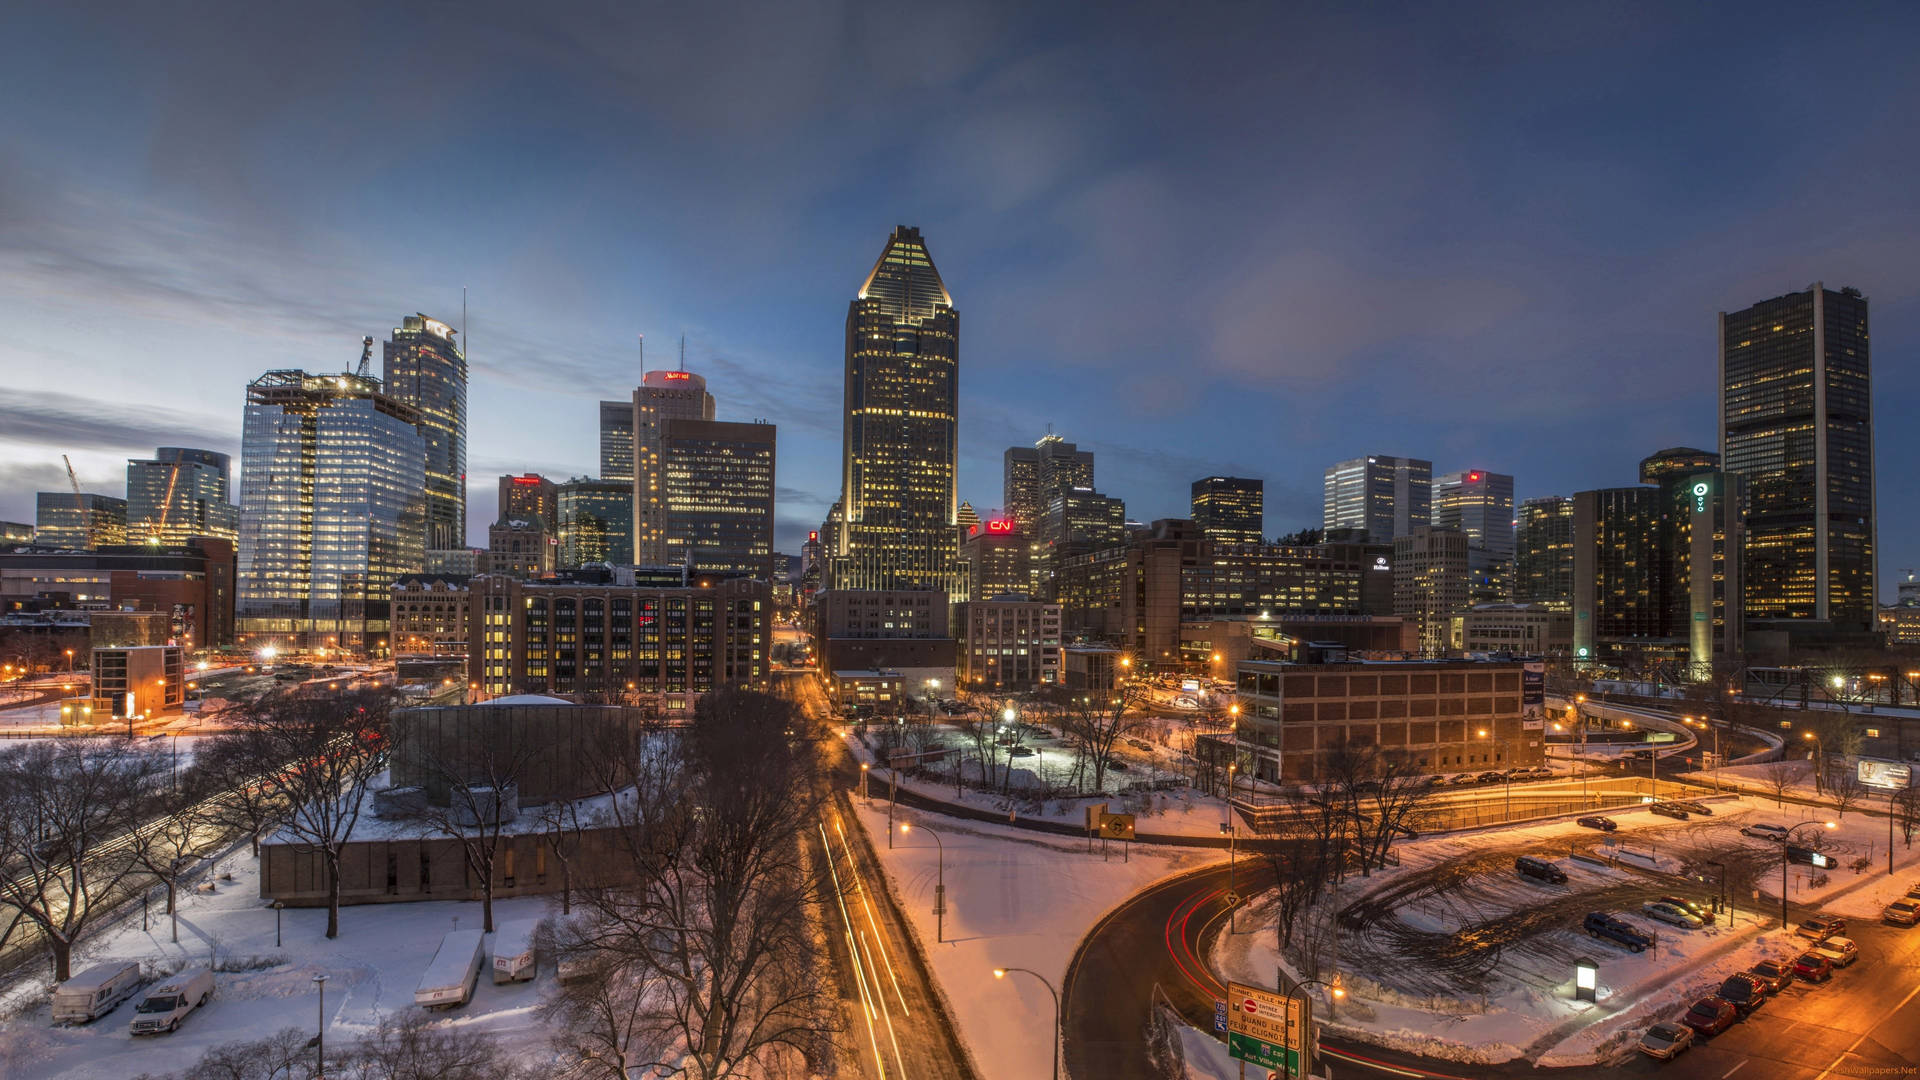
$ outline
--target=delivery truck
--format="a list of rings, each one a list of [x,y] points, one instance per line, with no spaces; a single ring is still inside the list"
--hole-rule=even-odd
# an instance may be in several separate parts
[[[479,930],[454,930],[446,934],[414,993],[416,1004],[426,1007],[451,1008],[466,1004],[471,999],[485,953],[484,934]]]

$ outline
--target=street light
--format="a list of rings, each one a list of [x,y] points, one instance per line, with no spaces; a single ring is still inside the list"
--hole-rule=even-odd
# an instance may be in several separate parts
[[[328,978],[327,974],[317,974],[312,979],[319,991],[317,1019],[316,1058],[317,1076],[323,1080],[324,1076],[324,1032],[325,1024],[324,1001],[324,985]]]
[[[1297,996],[1304,1002],[1305,994],[1299,992],[1312,985],[1320,985],[1329,991],[1329,1019],[1337,1019],[1337,1002],[1345,997],[1346,992],[1336,971],[1330,982],[1316,979],[1294,981],[1288,979],[1283,970],[1279,975],[1277,985],[1292,985],[1283,994],[1284,1000],[1291,1001]],[[1316,1041],[1313,1032],[1303,1027],[1301,1032],[1302,1044],[1302,1056]],[[1295,1063],[1300,1064],[1300,1057],[1295,1057]]]
[[[276,948],[282,947],[282,913],[285,906],[283,901],[276,899],[270,905],[276,914]]]
[[[1025,973],[1039,980],[1049,991],[1054,1003],[1053,1050],[1053,1063],[1051,1073],[1053,1080],[1059,1080],[1060,1007],[1058,995],[1051,983],[1043,976],[1029,969],[1017,967],[997,967],[992,970],[996,979],[1003,979],[1011,972],[1020,972]]]
[[[1791,827],[1782,841],[1781,858],[1782,877],[1781,896],[1781,918],[1783,932],[1792,932],[1788,919],[1788,883],[1789,851],[1794,833],[1804,827],[1818,825],[1830,830],[1836,828],[1836,823],[1831,821],[1825,822],[1805,821]]]
[[[1221,824],[1221,832],[1230,836],[1230,845],[1229,896],[1235,899],[1229,909],[1230,927],[1230,934],[1237,933],[1237,921],[1238,895],[1235,886],[1235,880],[1237,861],[1237,830],[1230,820]]]
[[[937,847],[937,879],[934,910],[936,917],[936,943],[943,943],[944,891],[944,845],[937,833],[923,825],[922,830],[935,839]],[[899,829],[904,835],[912,831],[912,823],[902,822]]]
[[[1824,744],[1817,734],[1811,731],[1803,732],[1803,739],[1812,741],[1815,746],[1814,769],[1814,776],[1816,783],[1816,793],[1824,793]]]

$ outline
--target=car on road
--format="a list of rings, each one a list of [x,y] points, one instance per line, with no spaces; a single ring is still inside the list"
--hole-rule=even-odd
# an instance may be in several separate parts
[[[1618,823],[1610,817],[1600,816],[1584,816],[1577,819],[1576,824],[1580,826],[1600,830],[1606,832],[1612,832],[1618,830]]]
[[[1638,1041],[1638,1047],[1641,1052],[1660,1060],[1670,1060],[1692,1045],[1695,1035],[1694,1030],[1680,1023],[1662,1022],[1651,1026]]]
[[[1008,752],[1010,757],[1020,757],[1033,756],[1036,752],[1032,747],[1021,745],[1011,747]]]
[[[1882,912],[1882,920],[1890,924],[1902,926],[1913,926],[1920,921],[1920,902],[1910,899],[1901,899],[1887,906]]]
[[[1686,811],[1704,816],[1713,816],[1714,812],[1711,808],[1700,802],[1689,800],[1674,800],[1670,804]]]
[[[1154,750],[1153,745],[1145,740],[1137,738],[1129,738],[1127,741],[1130,746],[1141,751],[1150,753]]]
[[[1670,802],[1657,802],[1648,804],[1647,809],[1654,814],[1681,820],[1687,820],[1690,816],[1689,811]]]
[[[1504,771],[1493,770],[1479,773],[1475,778],[1475,782],[1481,784],[1502,782],[1508,780],[1508,774]]]
[[[1807,919],[1795,928],[1795,934],[1817,942],[1845,931],[1847,926],[1845,919],[1830,914],[1818,914]]]
[[[1764,981],[1771,992],[1778,992],[1791,984],[1793,977],[1793,969],[1791,961],[1769,959],[1758,962],[1748,969],[1748,973]]]
[[[1848,966],[1858,959],[1859,952],[1858,945],[1849,937],[1833,936],[1815,945],[1812,951],[1825,957],[1837,968]]]
[[[1797,976],[1809,982],[1824,982],[1831,978],[1834,970],[1833,963],[1813,950],[1797,956],[1792,967]]]
[[[1674,895],[1665,895],[1655,898],[1661,902],[1671,904],[1696,916],[1705,924],[1713,924],[1716,919],[1715,913],[1706,905]]]
[[[1590,912],[1584,917],[1583,928],[1590,937],[1607,939],[1615,942],[1636,953],[1640,952],[1654,944],[1656,939],[1632,924],[1606,912]]]
[[[1677,905],[1656,900],[1643,903],[1642,912],[1648,916],[1673,925],[1694,929],[1702,927],[1704,923],[1698,916]]]
[[[1522,856],[1516,857],[1514,865],[1517,874],[1537,880],[1554,884],[1565,884],[1568,879],[1566,872],[1552,862],[1532,856]]]
[[[1768,994],[1766,985],[1756,976],[1743,973],[1736,973],[1726,977],[1715,996],[1733,1004],[1743,1018],[1764,1004]]]
[[[1740,832],[1746,836],[1783,842],[1787,839],[1789,831],[1786,827],[1768,823],[1752,823],[1741,828]]]
[[[1695,1001],[1683,1015],[1682,1022],[1699,1035],[1711,1036],[1723,1032],[1732,1026],[1740,1015],[1736,1006],[1718,997],[1710,996]]]
[[[1448,786],[1464,786],[1474,784],[1478,782],[1476,775],[1467,772],[1449,777],[1445,782]]]

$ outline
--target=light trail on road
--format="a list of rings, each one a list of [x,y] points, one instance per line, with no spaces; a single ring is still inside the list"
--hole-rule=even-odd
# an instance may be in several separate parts
[[[904,1080],[907,1075],[890,1007],[880,980],[880,967],[884,965],[899,1001],[903,1018],[910,1014],[867,896],[868,887],[861,875],[838,815],[834,815],[835,830],[839,832],[848,863],[847,881],[843,882],[824,822],[817,823],[842,918],[851,959],[866,1015],[870,1044],[880,1080],[886,1080],[888,1073],[875,1022],[876,1016],[885,1028],[895,1064],[895,1075]],[[848,883],[859,892],[872,935],[870,943],[867,930],[857,929],[847,901]],[[877,963],[874,955],[876,946],[881,957]]]

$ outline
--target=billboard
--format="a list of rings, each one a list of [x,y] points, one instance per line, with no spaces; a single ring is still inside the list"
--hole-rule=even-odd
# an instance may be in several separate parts
[[[1908,763],[1880,760],[1860,759],[1857,763],[1857,778],[1861,784],[1880,789],[1901,789],[1911,786],[1912,770]]]

